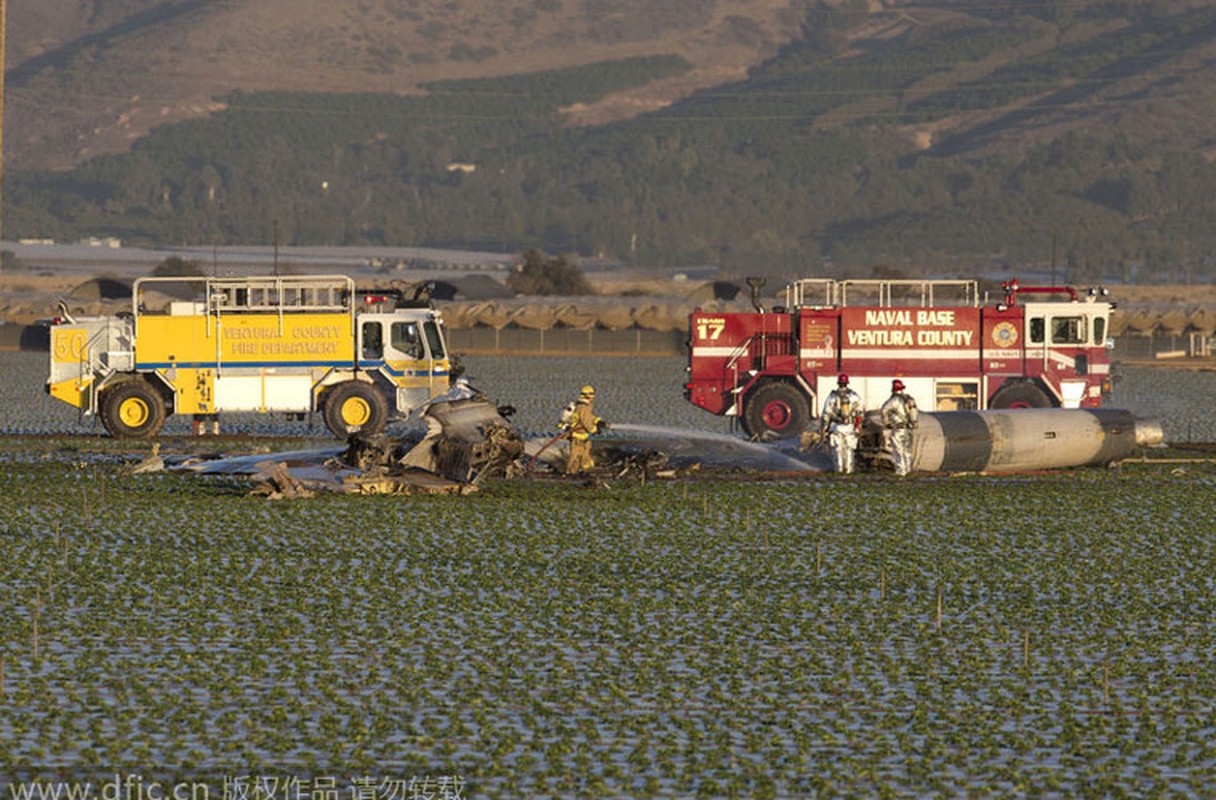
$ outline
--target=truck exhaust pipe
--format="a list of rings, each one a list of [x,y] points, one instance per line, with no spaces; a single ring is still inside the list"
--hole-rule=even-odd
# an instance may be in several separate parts
[[[766,284],[766,279],[759,277],[747,277],[746,282],[750,290],[750,300],[752,305],[756,312],[761,314],[765,313],[760,301],[760,293],[762,289]]]

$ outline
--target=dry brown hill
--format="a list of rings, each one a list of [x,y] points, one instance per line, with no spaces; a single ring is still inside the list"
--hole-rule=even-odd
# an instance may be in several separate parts
[[[216,98],[234,89],[409,93],[428,81],[520,73],[648,54],[680,54],[694,66],[692,72],[570,111],[572,122],[596,123],[660,107],[699,88],[736,80],[800,32],[799,0],[540,0],[363,0],[357,3],[318,0],[10,0],[9,77],[5,144],[8,168],[69,167],[99,153],[122,151],[153,126],[203,115],[218,107]]]
[[[216,99],[235,89],[414,93],[428,81],[521,73],[642,55],[679,54],[694,66],[690,72],[605,98],[594,106],[568,109],[573,124],[595,124],[661,107],[700,88],[736,81],[790,40],[807,35],[809,7],[858,8],[861,0],[678,0],[359,0],[10,0],[5,149],[8,168],[69,167],[97,154],[124,150],[152,126],[204,115],[220,107]],[[1210,110],[1216,107],[1216,83],[1208,78],[1216,53],[1216,37],[1204,27],[1187,39],[1171,38],[1159,50],[1147,49],[1079,82],[1046,81],[1042,94],[1015,92],[1009,101],[941,116],[906,130],[911,147],[945,155],[1025,148],[1072,130],[1125,130],[1134,140],[1182,143],[1216,157]],[[894,97],[880,92],[834,108],[814,122],[818,129],[897,114],[936,94],[962,89],[980,92],[1035,79],[1034,74],[1008,76],[1002,69],[1038,57],[1037,69],[1050,69],[1053,51],[1062,59],[1086,57],[1076,49],[1146,18],[1206,7],[1210,0],[1126,1],[1141,14],[1069,25],[1046,21],[1027,22],[1023,44],[996,49],[989,58],[931,74]],[[869,0],[862,24],[852,24],[837,54],[842,59],[896,42],[914,43],[919,31],[980,24],[1001,5],[963,1]],[[1088,0],[1045,0],[1034,8],[1059,6],[1062,16],[1095,5]]]

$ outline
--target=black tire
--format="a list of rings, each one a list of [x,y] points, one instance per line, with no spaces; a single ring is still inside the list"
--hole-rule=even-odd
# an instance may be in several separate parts
[[[117,438],[148,438],[157,435],[163,427],[166,417],[166,407],[164,398],[153,386],[141,379],[124,381],[104,390],[100,399],[102,423],[109,434]]]
[[[762,385],[747,396],[741,418],[745,430],[750,436],[767,439],[786,438],[798,435],[806,428],[809,418],[809,406],[806,396],[788,383],[770,382]]]
[[[1045,392],[1032,383],[1022,382],[1004,385],[991,400],[989,407],[993,409],[1045,408],[1053,407],[1053,403]]]
[[[387,422],[389,412],[386,399],[372,384],[358,381],[348,381],[338,385],[327,393],[324,403],[323,414],[326,426],[336,437],[345,438],[355,433],[375,434],[383,430]]]

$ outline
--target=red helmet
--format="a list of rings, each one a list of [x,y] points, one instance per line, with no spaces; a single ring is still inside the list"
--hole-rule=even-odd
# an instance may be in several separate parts
[[[905,390],[905,386],[903,382],[899,379],[894,379],[892,385],[892,391],[897,392],[901,392]]]
[[[847,386],[849,383],[849,377],[846,373],[841,373],[838,378],[838,385],[843,386]]]

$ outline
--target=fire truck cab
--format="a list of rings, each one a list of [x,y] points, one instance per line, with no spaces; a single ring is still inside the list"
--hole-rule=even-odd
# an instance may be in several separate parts
[[[922,410],[943,410],[1032,407],[1095,408],[1109,395],[1110,362],[1109,317],[1114,305],[1102,299],[1106,290],[1091,290],[1083,297],[1072,287],[1021,287],[1015,279],[1002,284],[998,302],[980,297],[977,281],[806,279],[786,286],[785,304],[766,311],[758,302],[758,283],[752,280],[754,312],[710,312],[697,309],[690,317],[688,401],[712,413],[737,417],[746,433],[754,437],[778,438],[796,435],[814,421],[840,373],[847,374],[867,409],[876,409],[890,394],[892,380],[899,377]]]
[[[143,278],[134,282],[132,310],[115,316],[73,319],[66,314],[52,326],[47,393],[89,415],[97,414],[108,432],[117,437],[155,437],[170,414],[188,414],[208,420],[228,412],[321,413],[328,429],[341,438],[356,432],[379,432],[391,418],[399,418],[448,390],[450,369],[440,314],[426,302],[414,301],[392,292],[360,292],[345,275],[223,278]]]

